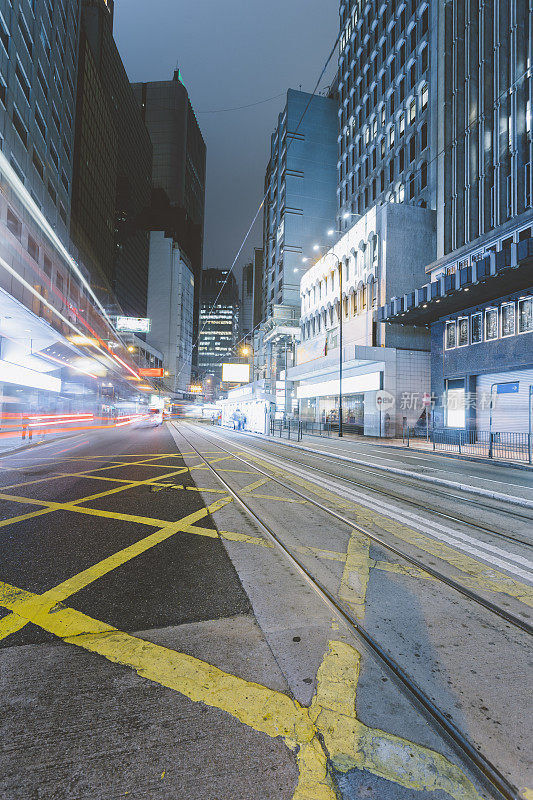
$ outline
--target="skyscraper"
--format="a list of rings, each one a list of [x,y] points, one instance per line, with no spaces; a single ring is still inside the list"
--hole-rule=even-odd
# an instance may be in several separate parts
[[[63,241],[68,242],[72,184],[79,16],[79,0],[55,4],[41,0],[30,5],[20,0],[3,4],[0,13],[0,145],[4,157]]]
[[[434,426],[468,431],[466,440],[482,455],[492,455],[495,435],[499,446],[513,446],[519,435],[531,433],[530,388],[533,383],[533,207],[531,167],[533,156],[531,113],[532,92],[531,61],[533,10],[527,0],[489,1],[477,4],[452,0],[432,4],[438,12],[438,46],[439,74],[446,77],[439,81],[437,111],[439,142],[437,157],[437,258],[427,260],[425,283],[421,282],[412,291],[396,297],[382,309],[382,320],[427,327],[431,332],[431,385],[434,407],[432,411]]]
[[[369,6],[360,0],[342,0],[340,7],[341,34],[339,60],[339,84],[338,222],[342,230],[348,229],[354,220],[378,202],[406,202],[434,209],[436,202],[435,186],[437,135],[437,77],[436,62],[438,41],[437,10],[440,0],[410,0],[406,3],[372,1]]]
[[[265,176],[265,195],[263,241],[264,260],[263,279],[263,313],[266,320],[272,317],[275,305],[287,305],[299,310],[299,272],[302,267],[302,257],[316,239],[330,227],[335,217],[337,115],[337,105],[333,99],[288,89],[285,108],[279,115],[276,127],[271,138],[271,153]]]
[[[220,382],[222,375],[222,363],[233,360],[235,347],[237,343],[239,327],[239,310],[238,287],[234,276],[227,270],[215,269],[211,268],[203,271],[200,318],[200,329],[198,363],[199,371],[203,374],[213,375]]]
[[[255,248],[253,260],[244,266],[242,272],[240,319],[240,337],[244,338],[250,335],[259,324],[261,320],[262,296],[262,285],[263,251],[259,248]]]
[[[180,72],[176,70],[172,80],[143,83],[136,83],[132,85],[137,105],[150,134],[153,147],[153,160],[152,181],[154,190],[148,225],[151,230],[162,230],[173,237],[179,247],[186,255],[193,271],[195,287],[193,326],[193,341],[195,346],[197,339],[200,302],[200,293],[203,247],[206,159],[206,147],[187,92],[182,80]],[[192,356],[196,362],[196,346]]]
[[[75,165],[71,232],[74,242],[92,270],[100,271],[103,281],[111,287],[122,310],[133,316],[146,316],[148,274],[149,235],[145,227],[144,216],[150,204],[152,150],[149,136],[136,104],[129,81],[113,37],[113,4],[105,0],[82,0],[80,47],[80,67],[77,96]]]

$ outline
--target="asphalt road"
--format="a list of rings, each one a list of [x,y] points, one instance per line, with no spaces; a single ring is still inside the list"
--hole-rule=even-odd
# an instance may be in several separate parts
[[[288,544],[304,552],[310,566],[356,609],[419,680],[433,687],[437,700],[491,755],[508,748],[499,764],[520,789],[527,784],[527,734],[523,722],[527,707],[511,710],[522,679],[523,640],[436,585],[402,570],[385,552],[355,539],[348,526],[333,525],[290,492],[300,477],[279,461],[286,485],[280,486],[221,450],[199,429],[167,425],[154,429],[121,428],[68,438],[0,459],[0,767],[1,800],[103,800],[128,796],[132,800],[271,800],[322,800],[366,798],[470,800],[491,794],[348,631],[224,489],[198,451],[249,499],[259,516],[286,535]],[[340,485],[328,487],[330,502],[356,509]],[[475,649],[477,677],[467,651]],[[494,681],[486,664],[498,665]],[[305,491],[319,491],[310,479]]]

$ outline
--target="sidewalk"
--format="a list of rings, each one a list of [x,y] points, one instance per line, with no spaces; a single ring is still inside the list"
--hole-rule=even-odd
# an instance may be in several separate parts
[[[499,457],[488,458],[488,447],[481,444],[470,445],[462,444],[460,453],[458,445],[455,450],[443,448],[438,442],[435,450],[432,441],[427,441],[425,437],[410,438],[409,446],[402,438],[391,438],[364,436],[350,433],[346,434],[340,439],[337,431],[332,431],[329,437],[325,435],[323,436],[304,434],[302,440],[314,441],[318,440],[346,442],[375,445],[394,448],[407,452],[428,453],[449,458],[474,462],[486,463],[520,469],[533,470],[533,465],[528,463],[527,457],[505,458]],[[291,441],[296,441],[296,432],[291,431]],[[287,439],[287,430],[284,430],[281,439]],[[279,431],[269,438],[279,438]],[[477,450],[472,453],[468,452],[468,448]]]
[[[389,474],[415,480],[431,485],[453,490],[460,490],[473,495],[479,495],[533,509],[533,470],[524,465],[479,458],[462,457],[438,451],[408,448],[396,443],[391,445],[389,440],[376,440],[365,437],[340,438],[334,435],[327,437],[304,435],[300,443],[291,437],[289,442],[286,436],[264,436],[243,431],[237,433],[227,431],[232,434],[267,441],[286,447],[336,459],[351,464],[357,469],[379,470]]]

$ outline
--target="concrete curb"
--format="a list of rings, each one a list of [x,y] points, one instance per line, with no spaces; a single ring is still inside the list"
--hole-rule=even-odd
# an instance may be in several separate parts
[[[5,456],[9,456],[37,448],[41,446],[51,444],[55,442],[59,442],[66,439],[72,438],[77,435],[81,435],[80,431],[72,434],[66,434],[63,436],[59,436],[50,440],[41,440],[37,442],[20,446],[7,450],[0,450],[0,459]]]
[[[533,509],[533,500],[517,497],[510,495],[464,484],[442,478],[428,476],[395,467],[387,467],[375,464],[371,462],[325,451],[290,442],[243,431],[237,433],[267,441],[271,441],[293,448],[323,456],[328,455],[343,462],[366,466],[386,472],[399,475],[434,485],[444,486],[448,488],[457,489],[469,494],[481,496],[529,509]]]

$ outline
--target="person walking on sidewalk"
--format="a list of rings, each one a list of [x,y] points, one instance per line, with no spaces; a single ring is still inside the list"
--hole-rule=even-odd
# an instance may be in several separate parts
[[[26,436],[26,433],[28,433],[28,440],[32,442],[32,433],[33,433],[27,414],[23,413],[22,418],[22,440],[25,440]]]

